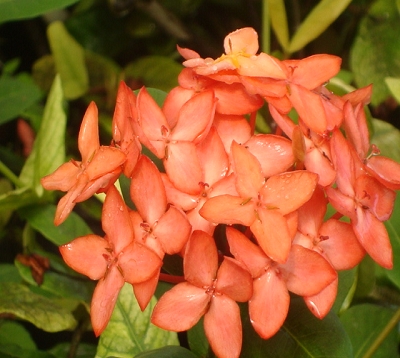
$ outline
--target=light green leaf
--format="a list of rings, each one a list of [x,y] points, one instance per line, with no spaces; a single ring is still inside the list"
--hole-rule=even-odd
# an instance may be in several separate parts
[[[167,347],[160,348],[136,355],[135,358],[196,358],[199,356],[197,356],[187,349],[183,347],[179,346],[165,346]]]
[[[151,324],[150,319],[153,308],[157,300],[153,297],[145,311],[141,312],[133,293],[132,286],[126,283],[120,292],[114,311],[106,329],[101,335],[97,351],[96,357],[99,358],[115,356],[121,358],[130,358],[140,353],[170,345],[180,345],[176,333],[163,330]]]
[[[386,307],[370,304],[361,304],[352,307],[341,315],[340,319],[344,326],[352,342],[354,354],[354,358],[362,358],[388,323],[393,316],[394,311],[391,309]],[[394,329],[381,344],[380,346],[373,356],[375,358],[398,357],[398,346],[396,329]]]
[[[358,33],[354,41],[350,54],[350,65],[354,75],[355,81],[358,87],[362,87],[374,83],[373,92],[371,103],[376,106],[387,99],[391,94],[385,80],[388,77],[400,78],[400,15],[393,0],[378,0],[372,5],[368,14],[364,17],[360,23]]]
[[[29,75],[21,74],[15,77],[5,76],[0,76],[0,125],[16,117],[40,99],[42,95],[40,90]]]
[[[183,67],[172,59],[164,56],[146,56],[128,65],[124,70],[125,78],[133,78],[141,81],[148,87],[156,88],[164,91],[168,91],[178,85],[177,78]]]
[[[87,225],[81,217],[74,212],[71,212],[69,216],[65,222],[58,226],[55,226],[53,222],[56,210],[56,206],[51,204],[45,205],[38,205],[26,207],[20,210],[20,214],[33,228],[39,232],[50,241],[59,246],[69,242],[78,237],[93,233]]]
[[[400,78],[389,77],[385,77],[385,82],[389,89],[391,93],[398,103],[400,103]]]
[[[59,21],[55,21],[48,26],[47,32],[48,38],[54,59],[57,71],[60,75],[65,97],[68,99],[74,99],[78,98],[87,92],[89,85],[89,78],[85,62],[85,53],[82,47],[67,31],[63,23]]]
[[[301,49],[325,31],[338,17],[346,8],[352,0],[321,0],[312,10],[300,25],[290,42],[286,52],[293,53]]]
[[[17,209],[26,205],[30,205],[38,202],[38,199],[32,188],[28,187],[17,189],[7,193],[0,195],[0,211],[7,210],[13,210]]]
[[[34,144],[34,147],[23,168],[20,175],[20,180],[24,183],[34,188],[40,197],[44,190],[40,184],[40,179],[44,176],[51,173],[61,165],[65,159],[65,131],[67,118],[65,113],[63,93],[59,76],[58,75],[55,79],[46,103],[42,122]]]
[[[8,314],[12,314],[21,319],[29,321],[37,327],[48,332],[55,332],[72,329],[76,326],[76,321],[71,313],[52,300],[34,293],[31,291],[25,285],[14,283],[0,283],[0,313]]]
[[[266,340],[259,337],[252,327],[247,312],[247,305],[242,305],[241,309],[242,313],[242,319],[244,328],[243,345],[241,356],[245,357],[260,358],[318,358],[322,357],[327,358],[353,358],[351,343],[338,318],[332,311],[322,321],[312,315],[301,298],[297,297],[292,297],[288,316],[281,330],[271,338]]]
[[[278,40],[284,51],[286,52],[288,47],[289,41],[289,33],[285,5],[284,0],[267,0],[269,10],[271,25]]]
[[[39,0],[0,0],[0,23],[7,21],[30,18],[35,17],[53,10],[64,8],[77,2],[79,0],[45,0],[47,1]]]

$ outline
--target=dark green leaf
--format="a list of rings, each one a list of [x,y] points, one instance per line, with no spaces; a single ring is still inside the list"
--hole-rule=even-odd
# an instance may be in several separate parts
[[[377,337],[385,328],[393,316],[394,310],[389,308],[371,304],[360,304],[352,307],[341,315],[340,319],[344,326],[353,344],[354,358],[362,358],[374,342]],[[399,357],[397,335],[396,329],[393,329],[391,333],[387,336],[373,356],[375,358]]]
[[[95,356],[96,352],[96,346],[92,344],[89,344],[84,342],[80,342],[76,351],[76,353],[74,357],[79,358],[92,358]],[[61,343],[52,348],[49,352],[58,358],[69,358],[69,352],[71,344],[67,343]]]
[[[20,75],[16,77],[2,76],[0,78],[0,125],[16,117],[40,99],[42,95],[41,91],[33,81],[32,78],[26,75]]]
[[[398,60],[400,53],[400,16],[395,4],[392,0],[378,0],[373,5],[370,10],[368,15],[360,22],[358,34],[353,44],[350,55],[350,64],[354,74],[357,86],[361,87],[373,83],[374,89],[371,104],[377,105],[385,100],[389,97],[390,92],[385,82],[385,77],[400,77],[400,64]]]
[[[12,282],[17,283],[21,282],[21,278],[17,269],[14,265],[10,264],[0,264],[0,282]]]
[[[294,297],[291,302],[289,314],[282,328],[278,333],[268,340],[264,340],[259,337],[252,327],[246,311],[242,310],[243,316],[244,335],[243,340],[242,357],[262,358],[318,358],[322,357],[327,358],[353,358],[351,343],[338,318],[332,311],[322,321],[313,316],[306,306],[301,298]]]
[[[60,9],[68,6],[77,2],[79,0],[48,0],[44,1],[40,0],[0,0],[0,23],[2,22],[20,19],[30,18],[35,17],[53,10]]]
[[[109,357],[113,356],[121,358],[130,358],[147,351],[151,349],[156,349],[168,345],[179,345],[176,333],[163,330],[155,326],[150,323],[150,317],[157,300],[153,297],[145,311],[141,312],[133,293],[132,285],[125,284],[120,293],[110,321],[106,329],[101,335],[97,351],[96,357]]]
[[[337,296],[333,307],[332,308],[333,312],[337,314],[346,309],[347,309],[351,302],[355,291],[357,280],[357,269],[355,268],[351,270],[342,271],[338,272],[338,280],[339,278],[338,291]]]
[[[0,346],[7,344],[13,344],[25,349],[29,349],[34,350],[36,349],[36,345],[29,333],[20,323],[11,321],[0,320]]]
[[[39,199],[33,189],[29,187],[25,187],[23,188],[17,189],[2,195],[0,195],[0,211],[7,210],[14,210],[24,206],[33,204],[38,202]]]
[[[18,346],[19,345],[5,343],[0,345],[0,356],[3,358],[55,358],[54,356],[49,353],[38,350],[25,349]]]
[[[74,212],[71,212],[69,216],[65,222],[58,226],[55,226],[53,222],[55,216],[56,206],[50,204],[45,205],[24,207],[19,213],[22,217],[27,220],[30,225],[49,240],[58,246],[65,244],[80,236],[83,236],[92,233],[91,229],[86,224],[83,219]]]
[[[55,21],[49,25],[47,33],[52,53],[54,57],[56,70],[60,75],[64,94],[67,99],[74,99],[78,98],[87,92],[89,85],[89,79],[85,61],[85,53],[82,47],[67,31],[63,23],[59,21]]]
[[[144,85],[162,90],[167,91],[178,85],[177,78],[183,67],[172,59],[162,56],[146,56],[128,65],[124,70],[125,75],[127,79],[132,78],[142,81]]]
[[[32,323],[37,327],[48,332],[55,332],[75,328],[76,322],[72,314],[54,301],[43,296],[34,293],[28,289],[25,285],[14,283],[0,283],[0,313],[8,314],[12,314],[21,319],[26,320]]]
[[[382,155],[389,157],[398,162],[400,162],[400,131],[391,124],[381,120],[373,119],[372,121],[374,133],[371,139],[371,143],[375,144],[379,149]]]
[[[210,349],[208,340],[205,334],[204,329],[203,323],[204,321],[203,316],[197,324],[190,329],[187,333],[187,337],[190,349],[200,357],[206,357]]]

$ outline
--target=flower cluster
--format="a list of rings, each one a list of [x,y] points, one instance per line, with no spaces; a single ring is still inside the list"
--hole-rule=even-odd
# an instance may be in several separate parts
[[[203,315],[205,333],[215,354],[221,357],[239,357],[242,343],[242,328],[238,302],[248,302],[249,314],[254,329],[264,339],[270,338],[280,329],[288,313],[290,292],[303,297],[313,314],[321,319],[328,313],[335,299],[338,285],[337,271],[349,269],[357,265],[367,253],[384,268],[392,268],[392,248],[383,222],[392,214],[396,190],[400,188],[400,164],[380,155],[379,150],[369,143],[368,127],[363,107],[370,101],[371,85],[340,97],[332,94],[324,85],[340,71],[341,58],[330,55],[316,55],[300,60],[279,60],[265,53],[258,53],[258,34],[251,28],[242,28],[228,35],[224,42],[225,53],[218,59],[202,58],[193,50],[177,48],[185,59],[178,86],[169,92],[161,109],[144,87],[136,96],[124,83],[120,84],[112,126],[114,136],[110,146],[100,146],[98,137],[97,108],[92,102],[84,117],[78,140],[82,161],[70,161],[41,180],[46,189],[67,191],[57,206],[55,224],[63,222],[76,204],[97,192],[106,192],[102,218],[105,237],[90,235],[78,238],[59,248],[67,265],[99,282],[92,298],[91,315],[94,332],[99,336],[108,323],[119,291],[125,282],[130,283],[141,309],[145,308],[154,293],[160,276],[165,255],[182,255],[184,278],[161,297],[152,314],[152,323],[167,330],[184,331],[193,327]],[[265,105],[276,126],[275,134],[254,134],[256,112]],[[135,206],[134,210],[127,206],[114,184],[121,173],[130,179],[130,196]],[[143,145],[164,163],[162,172],[142,151]],[[225,230],[225,245],[216,244],[216,228],[220,223]],[[326,219],[328,203],[337,213]],[[292,121],[293,108],[299,119]]]

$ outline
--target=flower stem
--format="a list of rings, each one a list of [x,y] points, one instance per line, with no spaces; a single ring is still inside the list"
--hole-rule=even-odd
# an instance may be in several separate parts
[[[1,161],[0,162],[0,172],[7,178],[18,188],[20,188],[24,186],[24,185],[18,177]]]
[[[400,307],[395,313],[391,319],[386,326],[376,338],[374,342],[372,343],[367,351],[363,356],[363,358],[368,358],[372,357],[375,352],[383,342],[392,330],[398,323],[400,320]]]
[[[172,275],[164,273],[160,273],[159,279],[165,282],[176,284],[178,283],[185,282],[185,280],[183,276],[180,276]]]

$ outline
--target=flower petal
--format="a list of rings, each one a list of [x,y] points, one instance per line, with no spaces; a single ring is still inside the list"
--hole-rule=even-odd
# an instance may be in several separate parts
[[[166,330],[179,332],[187,330],[194,326],[206,311],[211,298],[205,291],[205,289],[194,286],[186,282],[178,284],[164,294],[160,299],[154,308],[151,318],[151,322],[155,325]]]
[[[82,157],[82,163],[86,164],[91,158],[100,146],[99,140],[98,117],[98,110],[96,104],[92,101],[89,105],[86,111],[81,124],[78,139],[78,147]]]
[[[111,172],[122,165],[126,159],[126,155],[122,151],[115,147],[101,146],[94,154],[86,168],[85,172],[88,174],[89,180],[93,180]],[[107,163],[107,165],[104,164]]]
[[[158,271],[155,275],[146,281],[134,284],[133,287],[134,293],[141,311],[144,311],[148,305],[156,290],[157,286],[159,282],[159,273]]]
[[[91,319],[93,330],[96,336],[100,335],[106,327],[111,317],[113,311],[120,291],[124,284],[124,279],[116,267],[112,267],[110,271],[107,274],[105,278],[100,280],[95,289],[93,294],[90,311]]]
[[[110,257],[109,248],[109,244],[106,240],[99,236],[92,234],[84,236],[75,239],[69,243],[59,247],[60,252],[66,264],[74,270],[89,277],[91,280],[98,280],[105,275],[107,267],[107,257]]]
[[[248,54],[253,55],[257,53],[259,47],[258,42],[258,34],[253,28],[249,27],[245,27],[232,32],[225,37],[224,42],[224,49],[226,54]]]
[[[283,324],[288,314],[290,298],[289,293],[283,280],[281,280],[275,271],[270,269],[262,276],[254,280],[253,287],[253,296],[249,303],[249,313],[251,322],[255,330],[262,338],[267,339],[276,334]]]
[[[334,281],[316,295],[304,297],[304,300],[307,306],[310,310],[317,318],[322,319],[328,314],[334,303],[336,298],[338,285],[338,279],[335,279]]]
[[[212,298],[212,301],[210,307],[204,318],[204,331],[213,351],[217,357],[224,358],[232,358],[239,357],[242,345],[242,327],[239,307],[236,302],[224,295],[217,295]]]

